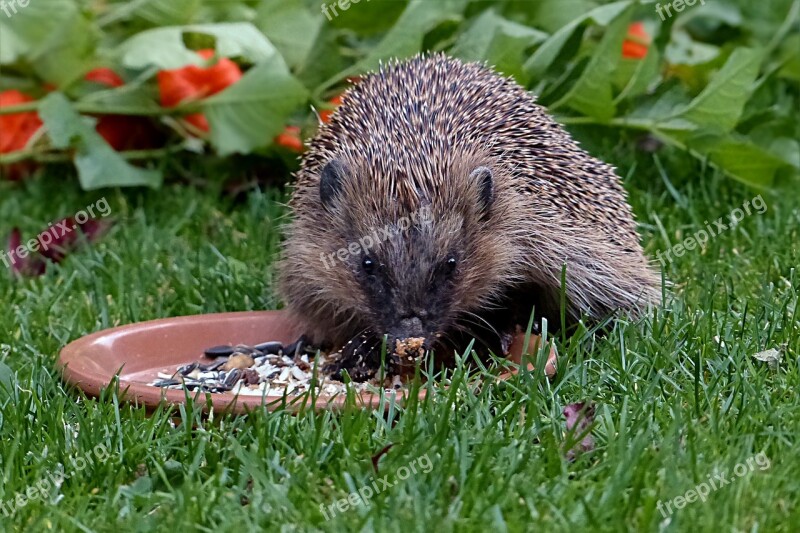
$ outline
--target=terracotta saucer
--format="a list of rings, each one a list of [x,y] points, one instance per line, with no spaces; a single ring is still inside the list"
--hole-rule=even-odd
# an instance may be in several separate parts
[[[219,345],[254,344],[275,340],[287,344],[297,339],[301,333],[282,311],[260,311],[199,315],[170,318],[138,323],[101,331],[81,338],[67,345],[60,353],[58,364],[65,381],[81,389],[90,396],[96,396],[118,376],[120,389],[124,400],[154,408],[165,402],[174,405],[186,403],[187,395],[183,390],[171,390],[150,386],[160,372],[172,374],[178,366],[197,361],[207,363],[212,360],[200,356],[207,347]],[[237,396],[232,393],[187,393],[201,400],[208,396],[215,410],[242,413],[264,407],[270,410],[281,408],[293,411],[311,407],[311,395],[289,396],[285,399],[281,396]],[[365,407],[375,408],[395,397],[401,401],[407,392],[401,390],[384,393],[362,392],[356,396],[357,402]],[[346,398],[340,394],[335,396],[318,395],[314,404],[315,409],[337,409],[344,405]],[[517,337],[512,345],[509,360],[519,363],[524,341],[521,337]],[[555,374],[555,354],[551,352],[546,369],[547,376]],[[532,337],[528,346],[535,347],[539,337]],[[507,372],[497,377],[507,379],[512,373]],[[208,409],[208,402],[203,402],[204,409]]]

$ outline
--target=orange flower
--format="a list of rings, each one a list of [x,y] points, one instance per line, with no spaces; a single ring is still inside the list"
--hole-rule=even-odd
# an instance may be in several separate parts
[[[238,65],[227,58],[220,58],[214,65],[207,67],[199,67],[195,65],[190,65],[178,69],[158,71],[157,76],[161,105],[165,107],[174,107],[183,102],[201,99],[219,92],[237,82],[242,76],[242,72]],[[204,131],[209,131],[209,125],[204,115],[198,113],[185,116],[187,122]],[[197,52],[203,59],[208,60],[215,56],[214,50],[206,49]]]
[[[100,67],[92,70],[85,75],[84,80],[114,88],[124,85],[124,80],[110,68]]]
[[[0,130],[2,134],[0,138],[0,153],[8,153],[24,149],[31,137],[43,124],[36,111],[0,115]],[[0,107],[8,107],[34,101],[35,99],[17,90],[8,90],[0,93]]]
[[[163,135],[147,117],[123,115],[105,115],[99,117],[95,129],[111,147],[118,151],[129,150],[139,150],[157,147],[164,143]]]
[[[154,140],[158,136],[150,121],[144,117],[124,115],[95,115],[98,119],[95,129],[106,141],[111,147],[118,151],[150,148],[154,146]],[[86,74],[84,80],[113,88],[124,86],[124,80],[110,68],[97,68]]]
[[[335,110],[322,110],[319,114],[320,120],[324,123],[328,123],[331,117]],[[342,95],[338,95],[333,98],[329,100],[329,103],[335,107],[338,107],[342,102]]]
[[[43,123],[35,111],[0,115],[0,154],[4,154],[24,150],[34,133],[42,127]],[[0,178],[4,177],[12,181],[23,178],[35,170],[36,165],[29,161],[22,161],[0,167]],[[17,90],[8,90],[0,93],[0,107],[7,107],[34,101],[35,99]]]
[[[304,148],[303,140],[300,137],[301,129],[297,126],[286,126],[285,130],[275,138],[274,142],[278,145],[295,152],[302,152]]]
[[[622,54],[624,58],[633,59],[643,59],[647,54],[651,39],[642,22],[634,22],[629,25],[628,32],[622,47]]]

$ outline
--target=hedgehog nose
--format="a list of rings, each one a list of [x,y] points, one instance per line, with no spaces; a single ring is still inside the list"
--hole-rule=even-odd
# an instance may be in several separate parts
[[[417,337],[423,336],[423,329],[422,322],[419,317],[415,316],[411,316],[400,320],[400,325],[403,331],[404,331],[408,338]]]

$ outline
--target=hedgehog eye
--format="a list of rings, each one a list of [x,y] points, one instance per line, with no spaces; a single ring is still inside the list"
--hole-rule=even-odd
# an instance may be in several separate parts
[[[365,257],[362,262],[362,267],[365,273],[369,274],[373,273],[375,266],[374,261],[369,257]]]
[[[449,257],[445,262],[445,270],[448,275],[452,275],[455,272],[457,264],[457,260],[453,257]]]

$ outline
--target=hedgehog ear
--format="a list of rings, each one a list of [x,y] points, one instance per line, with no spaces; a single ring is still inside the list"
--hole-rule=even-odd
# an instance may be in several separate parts
[[[487,213],[494,199],[494,183],[492,171],[487,167],[480,166],[474,169],[470,175],[470,180],[476,182],[478,186],[481,209]]]
[[[329,208],[336,196],[340,193],[343,182],[348,173],[347,167],[338,159],[333,159],[325,165],[321,172],[319,187],[320,191],[320,198],[324,207]]]

